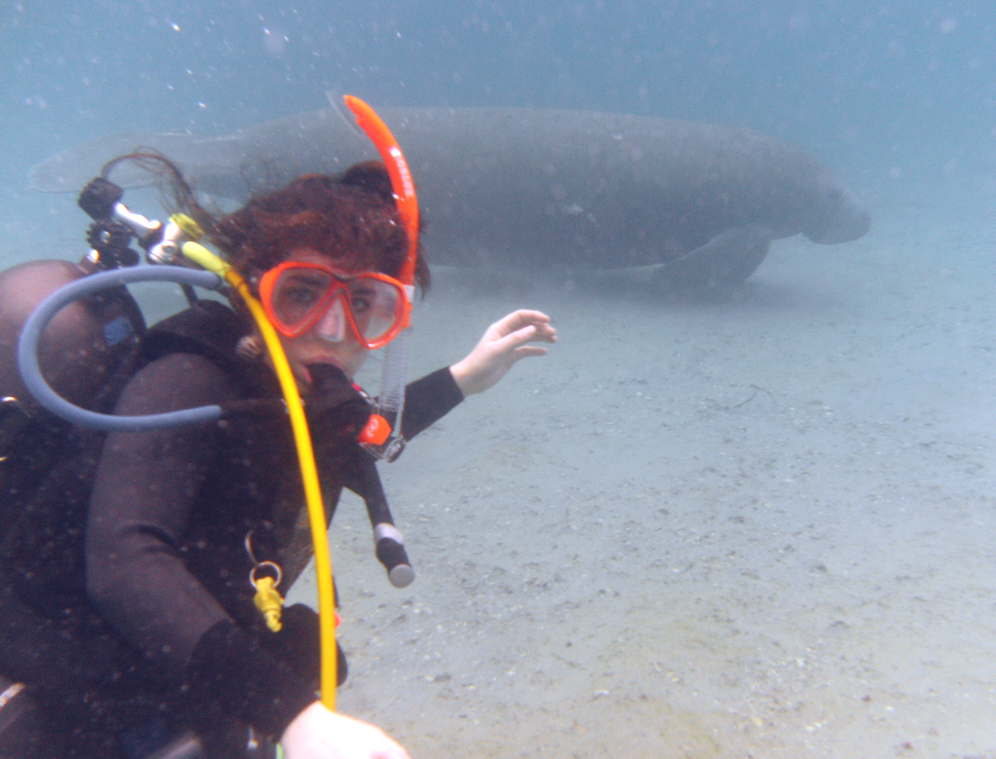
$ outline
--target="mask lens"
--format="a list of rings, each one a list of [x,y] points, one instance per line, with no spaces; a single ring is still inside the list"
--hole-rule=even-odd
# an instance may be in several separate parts
[[[396,326],[403,316],[403,304],[404,296],[400,286],[372,277],[360,275],[352,278],[347,283],[350,302],[350,307],[356,328],[363,340],[368,343],[376,342],[385,336]]]
[[[406,312],[407,297],[403,286],[396,281],[381,275],[365,274],[340,274],[320,266],[304,264],[282,264],[264,275],[259,286],[263,304],[271,320],[284,335],[294,337],[311,328],[338,298],[349,310],[349,320],[359,341],[369,348],[379,347],[378,342],[389,341],[400,327]]]
[[[308,324],[326,305],[333,291],[336,280],[331,273],[315,268],[289,268],[282,272],[274,285],[269,303],[272,317],[287,331],[294,332]]]

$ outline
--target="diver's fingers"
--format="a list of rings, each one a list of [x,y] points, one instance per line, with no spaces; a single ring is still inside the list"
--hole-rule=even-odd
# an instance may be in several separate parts
[[[555,332],[549,325],[550,317],[542,312],[528,309],[520,309],[507,315],[490,326],[487,331],[504,336],[515,332],[524,327],[531,325]]]
[[[502,337],[497,338],[490,343],[498,354],[515,350],[527,343],[537,341],[553,343],[557,340],[556,331],[546,325],[529,324]]]
[[[557,330],[551,326],[546,324],[542,324],[540,325],[535,325],[537,329],[534,339],[552,343],[557,341]]]
[[[506,335],[486,334],[470,354],[449,368],[459,389],[466,396],[485,391],[501,380],[513,365],[522,358],[544,355],[547,351],[546,347],[530,344],[537,340],[551,342],[555,341],[555,335],[545,331],[541,333],[535,324],[530,323]],[[495,325],[494,333],[498,332],[499,325]]]
[[[540,346],[526,345],[515,349],[514,353],[516,360],[533,356],[542,356],[548,354],[548,349]]]
[[[512,354],[521,347],[534,340],[541,338],[535,325],[530,324],[495,340],[490,344],[496,356],[497,355]]]

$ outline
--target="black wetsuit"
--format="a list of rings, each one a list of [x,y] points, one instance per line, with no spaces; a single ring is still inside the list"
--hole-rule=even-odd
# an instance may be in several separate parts
[[[281,562],[303,503],[293,443],[275,379],[260,363],[248,364],[234,356],[235,343],[247,330],[230,310],[218,303],[206,302],[153,328],[143,342],[144,366],[126,386],[116,407],[120,414],[149,414],[216,403],[232,410],[220,421],[151,432],[103,435],[79,431],[78,454],[60,464],[11,527],[4,546],[0,583],[0,673],[23,682],[69,741],[71,756],[137,755],[178,726],[192,726],[222,747],[227,726],[247,724],[274,739],[315,698],[318,670],[317,620],[311,610],[298,605],[285,610],[283,631],[270,633],[254,605],[249,575],[253,565],[245,544],[250,535],[255,559]],[[355,432],[367,416],[350,403],[312,423],[323,486],[333,505],[343,484],[349,486],[356,455]],[[461,402],[462,394],[445,368],[407,386],[404,434],[409,439]]]

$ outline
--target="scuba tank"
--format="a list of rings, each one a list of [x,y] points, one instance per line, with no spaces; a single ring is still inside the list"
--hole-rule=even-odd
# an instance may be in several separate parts
[[[101,178],[86,186],[78,202],[94,219],[87,236],[92,250],[78,263],[61,260],[42,260],[17,265],[0,273],[0,504],[0,539],[18,512],[20,499],[30,493],[61,454],[70,426],[42,407],[26,388],[18,368],[17,347],[24,324],[39,303],[64,286],[96,272],[137,264],[139,254],[127,247],[135,232],[112,217],[121,195],[120,189]],[[60,395],[83,407],[92,408],[106,402],[115,377],[128,377],[139,339],[146,329],[140,308],[124,287],[104,290],[69,304],[54,317],[39,340],[38,359],[44,377]]]
[[[36,307],[47,297],[65,285],[96,272],[138,264],[139,254],[127,246],[135,231],[113,218],[114,208],[119,202],[123,191],[105,179],[99,178],[89,183],[80,194],[79,205],[95,219],[88,232],[90,252],[77,264],[61,260],[43,260],[20,264],[0,273],[0,395],[8,409],[16,403],[29,415],[45,413],[33,399],[22,381],[17,361],[17,343],[24,324]],[[98,394],[123,357],[131,352],[145,329],[145,322],[138,304],[123,287],[100,292],[70,304],[51,320],[39,342],[38,356],[43,375],[57,392],[71,402],[86,407]]]
[[[44,376],[58,393],[77,405],[88,406],[121,360],[134,346],[145,327],[141,312],[129,294],[123,290],[107,292],[69,305],[52,320],[39,343],[39,359]],[[29,414],[37,406],[24,385],[18,367],[16,355],[17,344],[24,322],[42,300],[63,286],[95,272],[97,268],[87,258],[77,264],[59,260],[48,260],[25,263],[0,273],[0,392],[7,407],[17,401]]]

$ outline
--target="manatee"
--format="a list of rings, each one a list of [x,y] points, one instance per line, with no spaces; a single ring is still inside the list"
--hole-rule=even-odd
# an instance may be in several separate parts
[[[384,108],[377,109],[396,135],[410,163],[428,226],[424,238],[431,262],[466,268],[560,275],[624,273],[662,286],[695,287],[737,283],[747,278],[765,258],[771,240],[801,234],[821,245],[857,240],[870,229],[870,215],[827,166],[804,149],[757,131],[711,124],[598,112],[507,108]],[[116,134],[64,152],[31,169],[30,185],[42,191],[77,191],[107,159],[140,147],[151,147],[176,160],[199,191],[243,201],[251,192],[278,186],[302,173],[340,171],[358,160],[376,157],[372,147],[341,112],[329,109],[294,115],[214,138],[180,134]],[[111,178],[125,185],[142,182],[141,175],[124,173]]]

